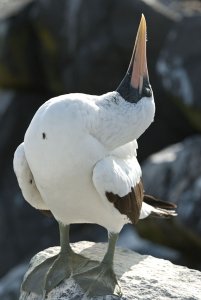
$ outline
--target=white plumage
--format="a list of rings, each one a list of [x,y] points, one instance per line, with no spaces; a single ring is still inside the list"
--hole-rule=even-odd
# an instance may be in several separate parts
[[[96,223],[101,225],[113,232],[119,232],[124,224],[129,222],[127,216],[121,214],[105,196],[105,192],[112,192],[122,197],[129,193],[134,186],[141,180],[141,169],[136,157],[137,144],[136,140],[150,124],[153,120],[155,110],[154,99],[143,98],[136,104],[126,102],[116,91],[100,96],[96,96],[81,94],[72,94],[60,96],[47,101],[36,113],[25,135],[24,143],[20,145],[16,151],[14,159],[14,169],[25,199],[34,207],[38,209],[50,209],[57,220],[65,224],[78,223]]]

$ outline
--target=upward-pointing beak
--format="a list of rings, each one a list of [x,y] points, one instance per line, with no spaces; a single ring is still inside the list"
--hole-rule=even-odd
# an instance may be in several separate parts
[[[130,63],[128,71],[130,71],[129,69],[132,69],[131,82],[130,82],[132,87],[136,89],[140,89],[139,90],[140,95],[142,92],[143,83],[144,79],[148,80],[147,58],[146,53],[146,34],[147,36],[146,21],[144,15],[142,15],[140,23],[138,30],[136,39],[133,53],[132,58]]]
[[[126,75],[117,90],[121,95],[124,99],[130,102],[138,102],[143,96],[150,97],[152,93],[150,83],[149,85],[149,80],[147,64],[146,47],[146,34],[147,36],[146,21],[144,15],[142,15],[137,34],[136,38],[133,52],[131,60]]]

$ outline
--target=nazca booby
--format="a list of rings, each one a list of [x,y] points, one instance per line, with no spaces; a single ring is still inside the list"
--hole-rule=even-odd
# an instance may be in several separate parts
[[[121,294],[121,290],[113,270],[113,260],[115,245],[119,233],[126,222],[135,224],[139,220],[151,215],[168,217],[175,215],[174,205],[144,194],[141,169],[137,159],[137,140],[154,120],[155,108],[153,93],[149,81],[146,54],[146,22],[144,16],[142,15],[130,64],[126,75],[116,91],[97,96],[76,93],[64,95],[51,99],[43,104],[35,114],[25,134],[24,141],[17,149],[14,156],[14,168],[18,182],[24,197],[33,207],[39,210],[50,210],[59,224],[61,247],[59,255],[46,260],[28,275],[22,287],[25,290],[45,295],[64,279],[72,275],[88,296],[94,295]],[[73,223],[96,223],[108,229],[108,249],[101,263],[89,260],[73,252],[69,243],[69,226]]]

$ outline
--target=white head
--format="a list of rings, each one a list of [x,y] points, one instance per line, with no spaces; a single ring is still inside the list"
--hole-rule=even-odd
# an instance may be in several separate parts
[[[122,107],[127,107],[126,121],[127,125],[128,123],[126,132],[128,136],[137,139],[150,125],[153,121],[155,113],[155,106],[153,94],[151,86],[149,82],[149,78],[147,65],[146,48],[146,21],[144,15],[142,15],[136,38],[133,52],[127,73],[122,81],[116,91],[121,99]],[[123,127],[122,129],[122,138],[123,136]]]
[[[98,116],[95,113],[95,120],[92,124],[97,124],[90,129],[99,140],[110,149],[114,149],[139,138],[150,125],[154,119],[155,107],[153,95],[149,80],[147,65],[146,50],[146,22],[143,14],[141,19],[130,64],[126,74],[116,91],[105,94],[97,98],[97,106],[99,107]]]

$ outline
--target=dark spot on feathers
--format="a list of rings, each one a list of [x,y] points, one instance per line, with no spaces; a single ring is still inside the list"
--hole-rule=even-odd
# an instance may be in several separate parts
[[[32,184],[32,179],[30,179],[29,183]]]
[[[42,135],[43,139],[46,139],[46,133],[43,132]]]

